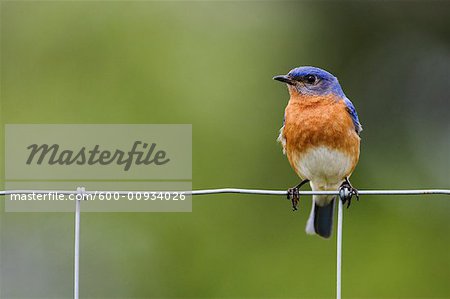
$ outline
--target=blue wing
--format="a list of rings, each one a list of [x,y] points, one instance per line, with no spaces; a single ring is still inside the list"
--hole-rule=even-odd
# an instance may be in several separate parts
[[[344,103],[346,104],[348,111],[352,119],[353,123],[355,127],[355,130],[359,135],[362,130],[362,127],[359,121],[357,113],[355,108],[352,103],[349,99],[345,97],[344,99]]]

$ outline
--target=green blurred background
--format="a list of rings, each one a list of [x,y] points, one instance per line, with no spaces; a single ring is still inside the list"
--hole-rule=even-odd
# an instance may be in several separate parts
[[[450,2],[166,2],[8,2],[1,2],[1,123],[193,123],[193,188],[233,187],[285,189],[299,182],[276,141],[288,95],[285,87],[270,78],[301,65],[319,66],[335,74],[358,110],[363,126],[361,160],[351,180],[359,189],[450,188],[450,124],[449,120]],[[192,213],[87,213],[82,215],[80,296],[87,298],[332,298],[335,293],[335,236],[330,240],[307,236],[304,229],[310,206],[310,198],[304,198],[299,212],[292,212],[288,201],[276,196],[215,195],[194,198]],[[443,196],[393,197],[364,196],[344,214],[343,296],[350,298],[450,298],[450,199]],[[72,294],[73,246],[73,215],[66,213],[6,213],[1,209],[1,298],[70,298]]]

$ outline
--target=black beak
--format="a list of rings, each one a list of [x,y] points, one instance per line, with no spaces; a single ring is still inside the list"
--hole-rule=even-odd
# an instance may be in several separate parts
[[[295,85],[295,84],[294,80],[293,80],[286,75],[279,75],[274,77],[273,78],[273,79],[278,81],[283,82],[290,85]]]

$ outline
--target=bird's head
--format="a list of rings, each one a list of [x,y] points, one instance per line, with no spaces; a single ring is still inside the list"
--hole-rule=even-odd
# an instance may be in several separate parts
[[[330,73],[319,68],[308,66],[294,68],[286,75],[281,75],[273,77],[273,79],[287,84],[291,94],[297,94],[319,96],[334,94],[341,97],[345,97],[337,78]]]

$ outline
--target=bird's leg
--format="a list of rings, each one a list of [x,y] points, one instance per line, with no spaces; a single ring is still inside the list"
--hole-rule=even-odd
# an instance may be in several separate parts
[[[347,177],[345,180],[341,185],[339,189],[339,196],[341,200],[342,200],[344,205],[347,201],[347,208],[350,206],[352,197],[353,197],[354,195],[359,202],[359,194],[357,189],[353,187]]]
[[[309,182],[309,180],[307,179],[305,179],[296,186],[292,188],[289,188],[287,192],[287,199],[291,200],[292,204],[293,211],[297,210],[298,202],[299,204],[300,196],[299,191],[300,187]]]

